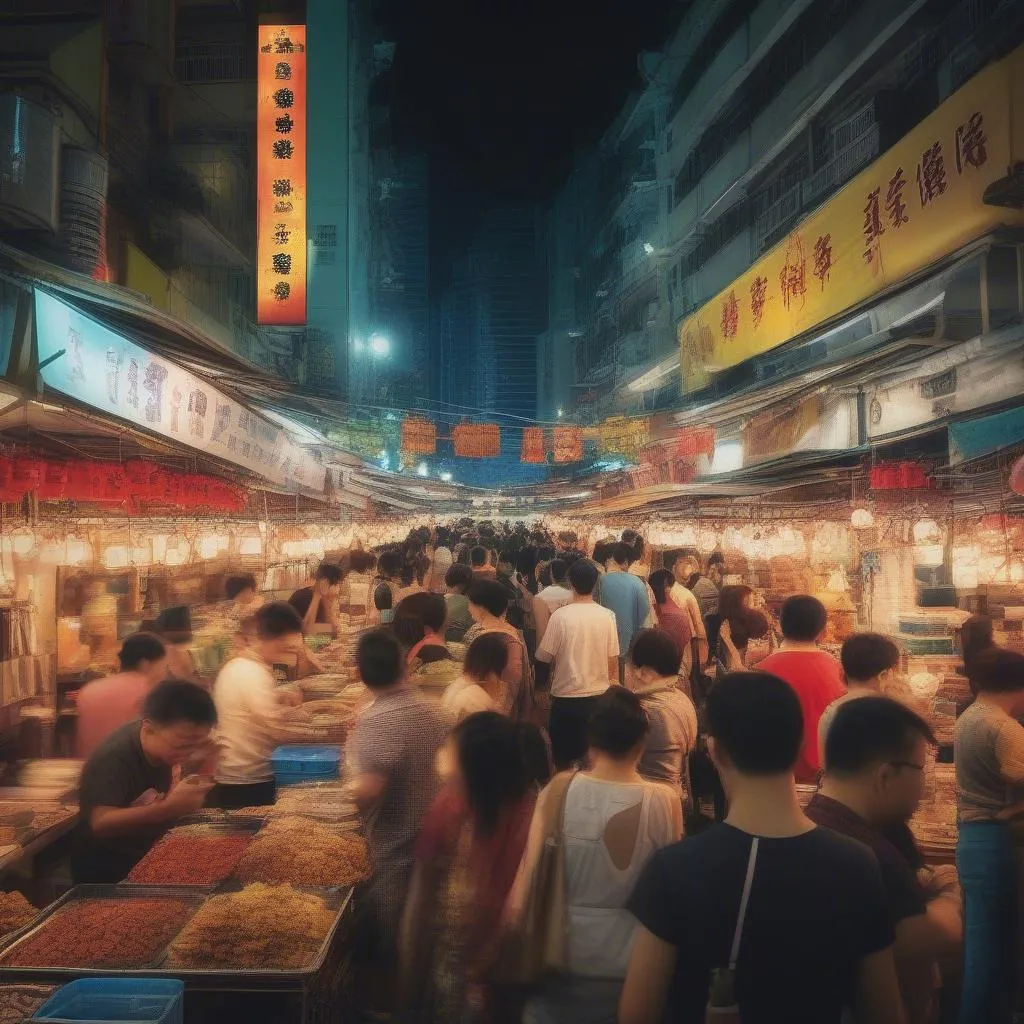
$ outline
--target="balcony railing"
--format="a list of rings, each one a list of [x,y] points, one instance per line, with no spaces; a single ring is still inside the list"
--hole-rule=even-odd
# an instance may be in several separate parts
[[[774,241],[776,234],[797,216],[801,207],[801,185],[795,185],[781,195],[779,199],[755,219],[753,239],[755,254],[759,254]]]
[[[192,84],[255,79],[255,60],[250,48],[239,41],[216,43],[181,43],[177,46],[175,63],[176,75],[179,81]]]
[[[854,139],[831,160],[802,183],[801,190],[802,207],[805,209],[817,203],[820,198],[833,191],[848,181],[864,167],[877,157],[879,150],[879,129],[877,124],[872,123],[869,128],[858,137]]]

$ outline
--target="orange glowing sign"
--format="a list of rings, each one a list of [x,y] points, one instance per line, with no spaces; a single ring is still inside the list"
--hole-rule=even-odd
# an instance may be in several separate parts
[[[264,325],[300,325],[306,322],[307,259],[306,224],[306,195],[307,141],[306,26],[261,25],[259,29],[257,125],[257,320]]]

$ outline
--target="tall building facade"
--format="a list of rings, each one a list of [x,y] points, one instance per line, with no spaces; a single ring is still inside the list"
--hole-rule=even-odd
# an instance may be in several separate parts
[[[644,87],[628,101],[595,150],[582,160],[548,212],[548,237],[561,241],[586,224],[574,245],[551,243],[549,270],[550,317],[540,340],[539,365],[547,379],[539,394],[538,414],[548,418],[554,405],[580,419],[677,406],[684,398],[679,356],[680,335],[686,322],[882,154],[928,116],[973,75],[1024,38],[1024,9],[1010,0],[918,0],[898,5],[874,0],[699,0],[688,8],[661,52],[641,56]],[[709,395],[720,397],[779,371],[746,363],[728,374],[717,374]],[[589,174],[597,183],[582,192],[578,183]],[[579,282],[575,305],[569,302],[573,282]],[[557,369],[570,351],[571,370]]]

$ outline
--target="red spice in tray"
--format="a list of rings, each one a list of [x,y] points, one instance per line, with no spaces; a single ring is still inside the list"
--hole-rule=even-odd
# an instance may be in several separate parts
[[[193,905],[179,899],[155,898],[87,899],[71,903],[58,911],[33,933],[13,946],[0,960],[4,966],[127,969],[144,967],[152,963],[181,929],[192,913]]]
[[[134,868],[126,880],[132,883],[190,885],[213,885],[227,878],[232,872],[253,837],[247,833],[203,834],[184,828],[180,832],[175,830],[160,840]]]

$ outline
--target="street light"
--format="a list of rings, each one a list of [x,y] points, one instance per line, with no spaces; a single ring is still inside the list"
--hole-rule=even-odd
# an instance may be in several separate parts
[[[452,481],[453,477],[451,472],[445,471],[440,474],[440,478],[442,482],[449,483]]]
[[[417,468],[417,475],[421,477],[427,477],[429,474],[429,470],[426,462],[420,462]]]
[[[655,249],[654,245],[649,242],[643,242],[643,248],[646,255],[650,256],[655,253]]]
[[[564,410],[562,408],[558,408],[557,411],[557,416],[558,418],[562,418],[564,414]]]
[[[370,350],[372,355],[376,358],[386,358],[390,350],[390,342],[386,337],[378,333],[376,333],[370,336]]]

